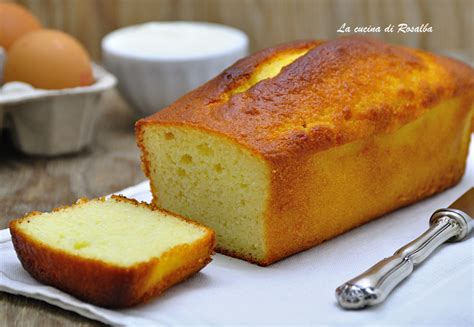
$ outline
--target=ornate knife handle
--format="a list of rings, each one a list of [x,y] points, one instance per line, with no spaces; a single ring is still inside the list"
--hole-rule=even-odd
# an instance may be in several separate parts
[[[431,216],[430,223],[430,228],[417,238],[395,252],[393,256],[384,259],[376,264],[360,275],[347,282],[336,289],[336,297],[339,303],[343,308],[350,309],[358,309],[377,304],[383,302],[393,289],[402,281],[411,274],[415,266],[422,262],[439,246],[447,241],[459,241],[464,239],[472,229],[474,220],[462,211],[453,209],[439,209]]]

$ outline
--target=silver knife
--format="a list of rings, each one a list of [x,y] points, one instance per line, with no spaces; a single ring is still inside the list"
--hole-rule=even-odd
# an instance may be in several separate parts
[[[340,286],[336,290],[336,298],[341,307],[348,309],[359,309],[383,302],[394,288],[402,281],[411,274],[415,266],[422,262],[438,247],[447,241],[452,242],[465,240],[473,228],[474,224],[474,188],[471,188],[447,208],[437,210],[432,215],[429,222],[430,227],[420,236],[395,252],[393,256],[386,258],[376,264],[363,273]]]

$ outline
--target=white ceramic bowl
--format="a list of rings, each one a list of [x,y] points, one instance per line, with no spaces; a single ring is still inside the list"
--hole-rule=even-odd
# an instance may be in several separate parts
[[[153,114],[171,103],[179,97],[209,80],[240,58],[246,56],[248,49],[248,39],[245,33],[237,29],[222,25],[200,22],[153,22],[119,29],[109,34],[102,40],[103,61],[106,68],[118,78],[118,88],[136,111],[138,117]]]

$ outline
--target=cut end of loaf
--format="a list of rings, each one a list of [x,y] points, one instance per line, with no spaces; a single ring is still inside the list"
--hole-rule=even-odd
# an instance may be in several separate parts
[[[266,163],[257,155],[229,139],[216,134],[187,126],[159,125],[142,124],[139,131],[146,172],[151,181],[154,197],[154,203],[159,207],[182,215],[212,228],[216,233],[217,251],[258,263],[263,261],[266,256],[264,217],[268,197],[269,175]]]
[[[163,211],[155,210],[149,205],[119,196],[113,196],[109,199],[81,200],[73,206],[59,208],[50,213],[33,213],[10,223],[10,229],[15,249],[24,268],[39,281],[56,287],[86,301],[106,307],[123,307],[143,302],[204,267],[209,261],[213,250],[214,238],[213,232],[205,227]]]

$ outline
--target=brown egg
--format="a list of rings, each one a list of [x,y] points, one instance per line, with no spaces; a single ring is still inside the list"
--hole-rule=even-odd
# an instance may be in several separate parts
[[[40,29],[41,25],[37,19],[25,8],[15,3],[0,3],[0,46],[8,50],[12,44],[21,36],[32,31]]]
[[[90,85],[93,81],[92,69],[90,59],[85,49],[75,38],[61,31],[44,29],[29,33],[20,38],[8,51],[4,69],[4,82],[19,81],[27,83],[37,88],[48,89],[59,89]]]

